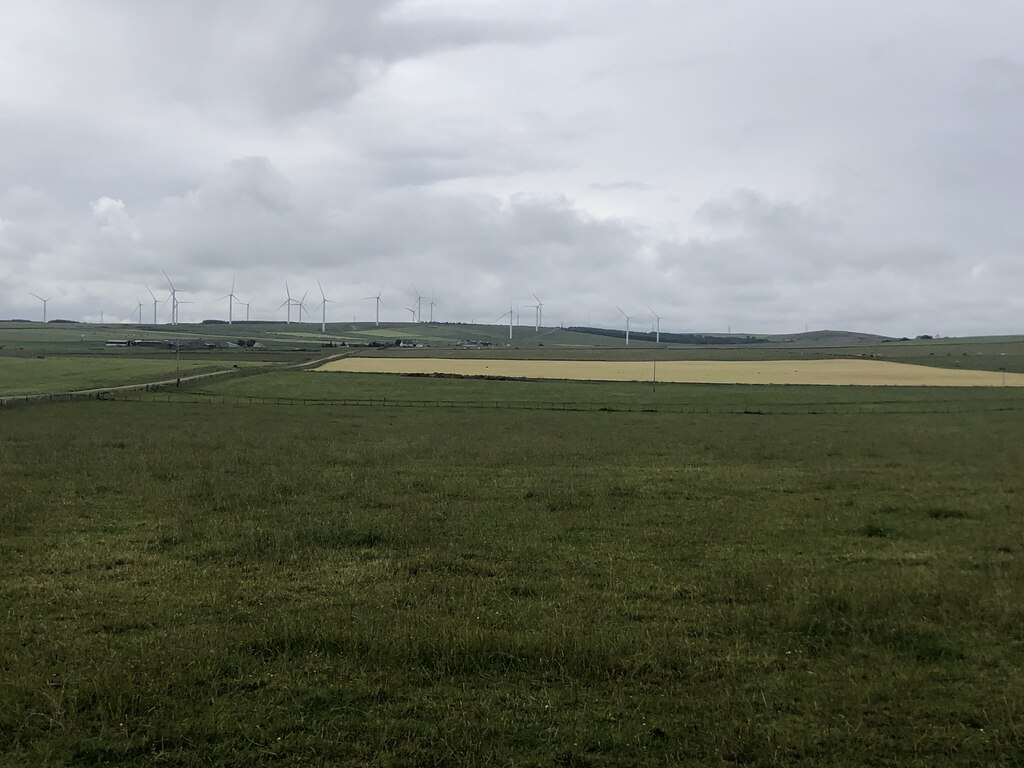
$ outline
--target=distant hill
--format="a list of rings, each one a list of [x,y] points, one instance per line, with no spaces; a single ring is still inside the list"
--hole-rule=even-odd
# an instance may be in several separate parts
[[[845,346],[865,344],[876,344],[890,339],[889,337],[855,332],[826,330],[792,334],[714,334],[661,332],[660,337],[661,343],[722,346],[785,343],[790,343],[806,346]],[[589,327],[572,327],[566,330],[597,336],[623,338],[624,330]],[[654,342],[657,334],[650,332],[630,332],[630,340]]]
[[[865,344],[876,344],[887,341],[893,341],[892,337],[859,332],[835,330],[817,330],[802,333],[788,334],[769,334],[761,337],[768,341],[792,343],[807,346],[847,346]]]
[[[767,340],[765,337],[749,335],[716,335],[662,332],[659,340],[663,343],[700,345],[722,345],[763,343]],[[624,331],[620,329],[610,329],[591,327],[569,327],[569,331],[607,337],[624,338]],[[630,331],[630,340],[654,342],[657,337],[655,333]]]

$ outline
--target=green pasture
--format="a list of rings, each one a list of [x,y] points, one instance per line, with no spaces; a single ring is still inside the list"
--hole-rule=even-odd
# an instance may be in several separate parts
[[[9,765],[240,766],[489,765],[1014,766],[1024,752],[1024,412],[792,415],[625,413],[89,401],[0,410],[0,659],[0,763]],[[252,385],[446,387],[530,388],[532,383],[443,381],[331,374],[269,374],[251,378]],[[618,388],[599,397],[630,396]]]
[[[66,392],[76,390],[139,383],[174,378],[177,370],[183,376],[254,364],[244,361],[184,358],[177,364],[173,355],[155,359],[132,356],[54,356],[32,357],[0,356],[0,395],[13,395]]]
[[[591,404],[597,406],[636,407],[681,406],[719,410],[804,410],[845,408],[855,410],[967,410],[1024,409],[1024,390],[1017,388],[806,386],[666,384],[543,380],[517,381],[359,373],[303,371],[273,371],[262,375],[199,382],[188,391],[239,398],[280,398],[302,400],[366,400],[399,402],[504,404]]]

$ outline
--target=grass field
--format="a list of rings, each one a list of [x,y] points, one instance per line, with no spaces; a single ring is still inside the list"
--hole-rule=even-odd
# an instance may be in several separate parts
[[[208,396],[230,398],[276,399],[283,401],[366,401],[396,403],[433,403],[555,406],[561,404],[599,407],[672,408],[713,411],[814,412],[842,410],[855,411],[932,411],[1024,410],[1024,390],[1010,387],[877,387],[664,384],[555,380],[490,380],[475,378],[449,378],[337,372],[328,374],[294,371],[274,371],[262,375],[203,382],[187,389]]]
[[[751,765],[1016,765],[1024,751],[1024,547],[1023,412],[788,416],[590,413],[91,402],[20,407],[0,412],[0,595],[0,763],[16,765]],[[336,377],[353,387],[415,387],[530,388],[534,383],[277,373],[219,383],[217,387],[320,387]],[[638,385],[571,384],[576,397],[616,398]],[[800,398],[816,388],[764,387],[762,397]],[[741,389],[677,387],[721,399]]]
[[[173,355],[155,359],[132,356],[89,356],[0,357],[0,395],[15,395],[59,392],[138,383],[171,378],[179,371],[184,376],[236,367],[244,367],[253,364],[244,360],[184,359],[177,363]]]

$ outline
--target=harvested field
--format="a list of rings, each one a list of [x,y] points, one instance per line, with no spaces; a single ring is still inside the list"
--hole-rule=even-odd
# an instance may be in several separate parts
[[[832,360],[706,361],[663,361],[656,364],[656,381],[671,383],[845,385],[880,386],[1024,386],[1024,374],[938,368],[873,360],[836,359]],[[333,361],[315,370],[320,371],[414,374],[437,374],[515,378],[609,381],[651,381],[655,370],[654,362],[606,361],[513,360],[470,360],[415,358],[366,358],[354,357]]]

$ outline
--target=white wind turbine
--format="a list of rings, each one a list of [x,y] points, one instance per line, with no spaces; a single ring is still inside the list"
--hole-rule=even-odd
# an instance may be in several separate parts
[[[150,294],[153,300],[153,324],[156,325],[157,323],[157,305],[163,301],[166,301],[166,299],[161,301],[157,299],[155,295],[147,284],[146,286],[147,290]]]
[[[434,296],[433,291],[430,298],[429,309],[429,322],[432,323],[434,322],[434,307],[439,306],[434,300]]]
[[[649,305],[649,309],[655,319],[656,323],[656,343],[660,343],[660,320],[662,319]]]
[[[616,306],[619,312],[625,317],[626,321],[625,342],[626,346],[628,346],[629,342],[630,324],[631,316],[626,314],[620,307]]]
[[[250,302],[242,302],[241,300],[237,300],[239,304],[245,306],[246,310],[246,322],[249,322],[249,314]]]
[[[142,314],[143,304],[141,300],[137,298],[137,307],[135,308],[138,314],[138,325],[142,326]]]
[[[178,321],[178,306],[180,302],[177,298],[177,291],[166,272],[162,270],[165,277],[171,290],[170,299],[172,304],[171,307],[171,324],[176,325]]]
[[[375,325],[379,327],[379,310],[382,303],[381,295],[383,290],[381,289],[376,296],[365,297],[361,300],[374,300],[376,309],[375,320]]]
[[[421,295],[413,284],[412,288],[416,297],[416,322],[422,322],[422,299],[425,298]]]
[[[233,292],[235,284],[235,278],[233,275],[230,293],[220,298],[229,298],[229,314],[228,323],[229,325],[233,323],[233,302],[237,300],[237,296],[235,296]]]
[[[44,298],[34,293],[29,294],[41,301],[43,305],[43,323],[47,323],[47,305],[50,298]]]
[[[286,300],[277,308],[278,310],[283,307],[286,307],[286,323],[290,324],[291,321],[290,316],[290,311],[294,303],[298,303],[291,297],[289,287],[287,281],[285,281],[286,289]]]
[[[320,306],[322,309],[321,334],[326,332],[326,303],[335,303],[331,300],[327,300],[322,287],[317,279],[317,284],[322,296],[322,300]]]
[[[308,294],[308,288],[304,293],[302,299],[296,302],[295,303],[298,308],[299,312],[299,323],[302,323],[302,315],[305,308],[304,303]]]
[[[536,309],[536,324],[535,331],[539,332],[540,327],[542,326],[543,314],[543,303],[537,295],[534,292],[533,295],[537,302]]]
[[[409,310],[411,314],[411,318],[410,322],[415,323],[416,321],[416,307],[411,307],[406,309],[408,312]]]
[[[510,303],[509,310],[501,315],[495,319],[499,321],[508,316],[509,320],[509,339],[512,340],[513,336],[513,330],[514,310],[512,304]]]

